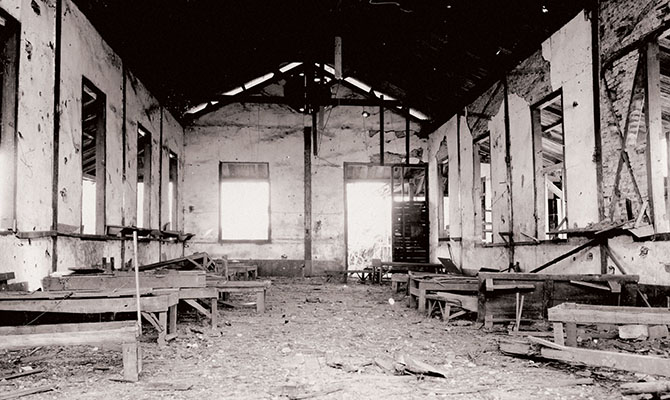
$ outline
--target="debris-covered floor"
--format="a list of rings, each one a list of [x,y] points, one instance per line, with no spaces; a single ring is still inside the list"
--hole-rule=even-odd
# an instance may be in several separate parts
[[[277,278],[268,294],[268,312],[259,315],[249,308],[223,309],[218,330],[211,331],[206,320],[197,320],[194,314],[180,314],[179,337],[166,346],[160,347],[153,341],[144,340],[144,370],[138,383],[119,382],[122,367],[120,351],[86,347],[46,348],[8,352],[1,357],[0,372],[2,376],[25,368],[44,369],[33,375],[0,382],[0,395],[26,388],[42,386],[54,387],[55,391],[34,395],[34,399],[80,399],[87,398],[141,399],[166,398],[202,399],[219,398],[242,399],[345,399],[362,398],[379,399],[436,397],[454,399],[619,399],[618,382],[636,380],[636,376],[619,372],[571,367],[505,356],[498,351],[499,334],[487,333],[470,321],[453,321],[447,324],[435,318],[429,319],[408,308],[404,293],[393,294],[388,286],[374,286],[351,282],[347,284],[327,282],[320,279],[291,280]],[[384,362],[401,356],[430,365],[444,373],[446,377],[396,375],[380,367]]]

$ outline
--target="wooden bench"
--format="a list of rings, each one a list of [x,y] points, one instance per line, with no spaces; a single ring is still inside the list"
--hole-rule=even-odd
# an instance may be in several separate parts
[[[589,305],[584,304],[564,303],[548,309],[548,320],[553,323],[554,337],[555,344],[577,347],[577,333],[576,324],[610,324],[615,325],[626,324],[657,325],[670,325],[670,310],[663,308],[630,307]],[[566,336],[564,342],[564,331]]]
[[[219,294],[242,293],[254,293],[256,296],[256,309],[258,313],[265,312],[266,291],[270,287],[271,283],[270,281],[229,281],[221,279],[213,279],[208,277],[207,286],[216,288]]]
[[[458,303],[438,294],[426,294],[427,308],[427,313],[428,317],[431,317],[437,306],[439,308],[442,321],[448,321],[459,316],[463,315],[467,312],[461,309],[460,305]],[[457,307],[460,309],[452,315],[451,313],[451,307]]]
[[[118,321],[113,322],[66,324],[0,327],[0,349],[9,350],[42,346],[98,345],[103,344],[118,344],[122,345],[123,373],[124,379],[130,381],[137,381],[142,368],[141,353],[137,338],[138,331],[136,321]]]
[[[434,274],[443,272],[444,268],[441,264],[408,262],[392,262],[382,261],[379,259],[371,259],[372,272],[372,282],[381,284],[384,275],[391,273],[407,273],[411,271],[415,272],[434,273]]]
[[[27,293],[23,292],[13,293],[4,292],[0,293],[0,311],[18,311],[56,313],[91,314],[130,312],[135,313],[137,309],[133,289],[123,291],[88,291],[68,292],[51,291]],[[141,291],[140,304],[141,314],[158,332],[158,343],[163,344],[177,336],[176,326],[177,306],[179,300],[179,293],[173,292],[152,295],[150,290],[144,289]]]
[[[445,291],[462,293],[466,294],[473,293],[477,293],[478,287],[478,282],[476,278],[455,275],[435,274],[423,274],[409,273],[409,293],[410,297],[409,302],[410,307],[417,307],[420,313],[426,312],[426,295],[432,292]]]
[[[391,288],[394,293],[397,292],[400,288],[400,284],[403,284],[407,286],[409,283],[409,276],[408,274],[400,273],[393,273],[391,276]]]

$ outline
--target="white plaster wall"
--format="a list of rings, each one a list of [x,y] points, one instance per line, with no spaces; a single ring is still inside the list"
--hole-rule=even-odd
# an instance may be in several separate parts
[[[529,105],[525,100],[512,92],[508,96],[510,119],[510,146],[512,169],[512,191],[513,201],[512,208],[514,227],[514,241],[528,240],[520,232],[534,236],[536,231],[535,211],[534,160],[531,115]]]
[[[591,24],[583,11],[542,44],[543,57],[551,62],[551,84],[554,89],[563,88],[565,157],[567,212],[570,227],[584,227],[599,220],[598,215],[596,165],[594,158],[595,145],[593,109],[593,91],[591,33]]]
[[[492,215],[493,243],[503,243],[504,241],[499,232],[510,232],[510,210],[507,170],[506,149],[506,142],[503,105],[502,103],[500,109],[488,124],[491,133],[490,137],[491,149],[491,176],[492,198]]]
[[[636,274],[640,276],[640,283],[659,285],[670,285],[670,259],[667,258],[670,253],[670,242],[666,241],[634,241],[632,237],[626,236],[620,236],[609,240],[609,246],[612,252],[622,265],[628,274]],[[608,267],[612,270],[618,270],[612,260],[608,260]]]
[[[53,43],[55,39],[55,2],[51,0],[36,2],[40,9],[40,14],[35,13],[31,7],[31,0],[23,0],[21,4],[21,38],[20,42],[17,125],[17,197],[16,210],[17,226],[20,231],[46,230],[51,229],[52,221],[53,144],[53,118],[54,58]]]
[[[302,259],[304,255],[303,216],[304,205],[303,184],[303,116],[286,112],[282,107],[271,105],[253,105],[245,106],[234,104],[206,115],[197,120],[194,125],[186,129],[185,144],[184,201],[185,212],[183,229],[196,234],[187,251],[206,251],[213,255],[227,255],[232,258],[275,258]],[[269,162],[271,201],[271,244],[240,243],[219,243],[219,165],[220,161]]]
[[[148,228],[159,229],[159,212],[160,180],[161,176],[160,169],[160,159],[162,152],[160,142],[161,133],[160,106],[158,102],[144,85],[129,70],[126,75],[126,181],[125,190],[126,224],[139,226],[137,219],[137,145],[138,123],[151,133],[151,178],[150,205],[150,222]]]
[[[110,225],[120,225],[122,221],[122,210],[123,198],[121,189],[122,185],[122,107],[123,101],[121,60],[99,35],[95,29],[71,0],[64,0],[63,5],[62,40],[61,93],[61,126],[59,150],[59,185],[58,222],[62,230],[78,232],[81,224],[82,187],[81,154],[82,105],[81,101],[82,77],[86,77],[94,85],[106,95],[106,191],[105,224]]]

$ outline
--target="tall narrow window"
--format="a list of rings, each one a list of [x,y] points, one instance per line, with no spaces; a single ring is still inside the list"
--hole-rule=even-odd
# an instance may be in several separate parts
[[[563,112],[562,95],[560,90],[533,108],[533,124],[535,145],[536,185],[539,197],[543,199],[543,203],[538,213],[545,215],[541,220],[544,227],[544,233],[558,237],[556,232],[567,227],[567,206],[565,192],[564,137],[563,124]]]
[[[151,133],[138,124],[137,139],[137,226],[144,228],[150,227],[151,171]]]
[[[220,240],[241,241],[266,241],[270,239],[270,193],[269,168],[268,163],[221,162],[220,167]]]
[[[18,69],[18,37],[19,27],[18,23],[0,12],[0,19],[2,23],[0,27],[0,230],[6,230],[14,226],[15,212],[16,173],[15,175],[16,123],[17,73]]]
[[[439,219],[440,223],[439,228],[439,238],[449,238],[449,225],[450,221],[449,206],[449,160],[447,158],[438,163],[438,175],[440,182],[440,188],[441,192],[440,201],[438,208]]]
[[[667,166],[664,172],[664,191],[667,209],[670,211],[670,189],[669,185],[670,175],[670,32],[667,32],[664,36],[659,39],[660,80],[662,120],[663,138],[665,138],[666,146],[665,153]]]
[[[81,232],[85,234],[100,234],[104,233],[105,217],[105,140],[106,136],[105,117],[106,98],[104,94],[84,78],[82,86],[82,136],[81,140],[82,184]]]
[[[474,183],[480,185],[479,190],[480,215],[481,215],[479,223],[481,226],[481,238],[483,243],[493,243],[492,210],[492,197],[491,174],[491,157],[490,134],[486,134],[476,139],[474,143],[475,147],[476,167],[477,174],[475,175],[480,179]]]
[[[177,208],[178,190],[178,155],[170,150],[169,155],[169,172],[168,195],[168,208],[169,216],[168,214],[169,229],[173,230],[177,230],[177,220],[178,212]]]

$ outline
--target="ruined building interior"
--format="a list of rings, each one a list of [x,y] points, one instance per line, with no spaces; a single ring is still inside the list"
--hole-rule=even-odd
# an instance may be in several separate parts
[[[355,399],[359,398],[550,399],[670,398],[670,4],[665,0],[485,1],[429,0],[217,1],[213,0],[0,0],[0,398],[124,398]]]

